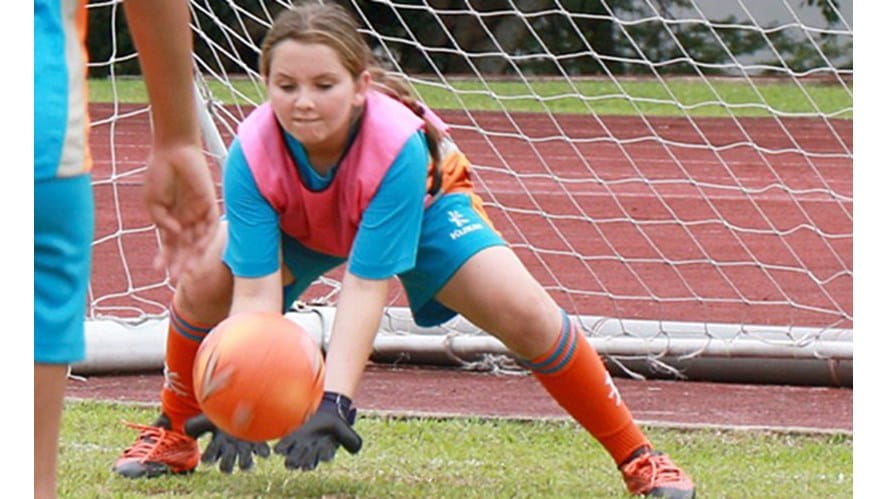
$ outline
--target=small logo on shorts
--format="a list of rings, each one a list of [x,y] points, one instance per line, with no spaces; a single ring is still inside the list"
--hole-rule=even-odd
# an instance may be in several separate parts
[[[448,220],[458,228],[450,232],[451,241],[457,239],[468,233],[482,229],[482,225],[479,223],[473,223],[465,226],[471,222],[461,213],[455,210],[448,211]]]

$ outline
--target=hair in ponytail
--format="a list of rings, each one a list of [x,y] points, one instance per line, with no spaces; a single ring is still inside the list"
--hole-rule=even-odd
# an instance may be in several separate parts
[[[403,79],[385,70],[377,65],[373,65],[368,68],[372,78],[372,87],[376,90],[398,100],[410,109],[425,121],[425,130],[432,159],[436,163],[440,161],[439,145],[441,140],[442,131],[438,130],[428,119],[425,115],[426,108],[416,97]]]

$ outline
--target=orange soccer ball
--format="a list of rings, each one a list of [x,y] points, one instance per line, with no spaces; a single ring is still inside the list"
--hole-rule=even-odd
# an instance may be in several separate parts
[[[207,418],[221,430],[239,439],[254,442],[278,439],[300,427],[316,410],[322,398],[324,383],[324,363],[320,348],[305,330],[282,315],[268,312],[248,312],[234,315],[219,323],[203,341],[196,354],[193,370],[193,381],[195,397]]]

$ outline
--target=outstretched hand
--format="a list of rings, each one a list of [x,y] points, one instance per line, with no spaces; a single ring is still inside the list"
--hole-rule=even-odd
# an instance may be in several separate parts
[[[196,145],[184,144],[175,146],[155,146],[149,159],[144,189],[144,201],[151,218],[156,224],[160,233],[161,244],[160,251],[154,262],[155,268],[167,268],[174,279],[195,265],[198,259],[207,249],[212,240],[219,223],[219,211],[214,184],[202,150]]]
[[[274,447],[274,452],[285,456],[285,468],[290,469],[313,470],[321,462],[329,461],[333,459],[339,446],[343,447],[351,454],[357,453],[362,445],[362,439],[352,427],[356,414],[356,409],[351,408],[351,401],[347,397],[330,392],[326,392],[318,410],[302,427],[280,440]]]
[[[191,418],[185,423],[184,428],[186,434],[196,439],[209,431],[212,435],[212,439],[202,454],[201,459],[203,463],[212,465],[218,461],[220,470],[225,473],[232,473],[236,463],[240,469],[245,471],[251,469],[254,464],[253,455],[265,458],[270,457],[270,449],[266,442],[251,442],[240,440],[219,430],[205,415],[201,414]]]

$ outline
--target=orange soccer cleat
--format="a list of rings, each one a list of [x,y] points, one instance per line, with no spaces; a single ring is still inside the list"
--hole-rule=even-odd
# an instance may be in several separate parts
[[[197,440],[177,431],[170,430],[168,419],[162,415],[153,426],[125,423],[129,426],[140,431],[139,435],[134,443],[123,452],[114,465],[113,470],[117,473],[128,478],[153,477],[169,473],[175,474],[192,472],[198,465],[200,458],[200,453]]]
[[[673,499],[691,499],[695,497],[695,487],[691,479],[664,454],[642,446],[626,463],[619,467],[628,489],[631,494],[649,497],[661,497]]]

